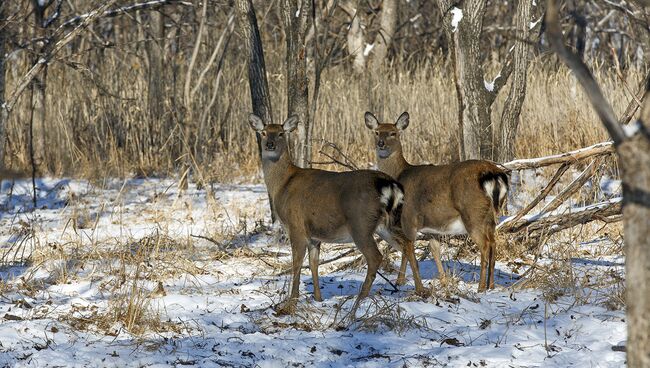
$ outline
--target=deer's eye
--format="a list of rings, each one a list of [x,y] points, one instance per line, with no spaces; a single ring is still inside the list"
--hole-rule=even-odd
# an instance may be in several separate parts
[[[260,132],[261,136],[266,137],[267,135],[266,131],[262,131]]]
[[[376,136],[379,136],[379,132],[377,131],[374,132]]]
[[[280,137],[282,137],[284,134],[284,132],[279,132],[278,135]]]
[[[395,132],[391,132],[390,135],[390,137],[396,137],[397,133]]]

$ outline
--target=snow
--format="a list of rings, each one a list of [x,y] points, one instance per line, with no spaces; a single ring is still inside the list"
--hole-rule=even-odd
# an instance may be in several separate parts
[[[487,91],[492,92],[494,91],[494,84],[496,80],[496,78],[491,82],[487,82],[489,81],[484,80],[484,85]],[[498,79],[498,76],[497,77]]]
[[[539,17],[541,18],[536,21],[532,22],[529,23],[529,30],[531,30],[535,28],[542,20],[542,17]]]
[[[585,288],[579,301],[571,292],[550,301],[540,288],[517,290],[508,287],[528,268],[497,262],[497,290],[476,294],[477,257],[456,259],[446,252],[443,259],[446,269],[459,279],[458,292],[445,297],[432,261],[427,258],[419,263],[425,283],[434,286],[435,295],[427,299],[414,296],[412,281],[397,292],[379,276],[373,286],[372,296],[362,303],[354,324],[341,324],[341,316],[348,312],[365,275],[365,267],[338,269],[356,254],[319,267],[324,302],[313,301],[313,288],[308,270],[303,270],[299,306],[294,316],[275,316],[272,307],[284,298],[289,278],[280,272],[290,264],[290,247],[264,224],[271,223],[266,190],[262,184],[213,184],[199,190],[194,184],[181,193],[172,179],[110,179],[96,182],[68,179],[47,178],[38,180],[38,204],[32,213],[30,181],[2,182],[0,197],[0,257],[15,263],[0,264],[0,367],[106,366],[110,367],[235,366],[251,367],[306,366],[331,367],[359,366],[364,367],[440,366],[457,367],[543,366],[547,367],[582,366],[617,367],[625,363],[625,353],[612,349],[626,343],[625,310],[609,310],[602,301],[610,295],[610,289]],[[119,293],[128,293],[135,285],[142,289],[148,310],[163,327],[159,331],[145,326],[141,336],[129,331],[124,321],[96,322],[106,317]],[[599,255],[594,251],[610,240],[596,239],[578,245],[585,255],[569,260],[577,277],[591,279],[624,273],[623,255]],[[118,281],[122,259],[136,256],[156,234],[163,236],[141,262],[129,265],[129,275],[140,275],[140,281],[128,278],[121,287]],[[330,259],[350,249],[325,243],[320,260]],[[18,263],[21,253],[13,254],[17,244],[23,244],[24,256],[32,256],[32,262]],[[615,193],[615,179],[603,178],[600,185]],[[520,182],[539,180],[525,171]],[[551,263],[551,257],[544,251],[541,263]],[[165,293],[155,293],[159,281]],[[525,195],[512,195],[516,204]],[[390,280],[397,274],[381,271]],[[395,254],[391,261],[396,266],[399,260]]]
[[[454,32],[456,32],[458,28],[458,26],[463,17],[463,11],[457,7],[453,7],[451,10],[452,17],[451,24],[453,33]]]
[[[642,127],[640,121],[636,120],[634,121],[623,125],[623,129],[626,136],[630,138],[637,134],[641,129]]]
[[[370,53],[371,51],[374,47],[375,46],[374,43],[372,44],[366,44],[363,53],[363,54],[366,58]]]

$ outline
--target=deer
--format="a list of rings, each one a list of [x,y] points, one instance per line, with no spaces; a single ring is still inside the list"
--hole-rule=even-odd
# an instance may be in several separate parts
[[[375,144],[378,169],[396,179],[404,188],[404,197],[401,218],[402,231],[411,243],[416,240],[418,232],[443,235],[461,235],[468,234],[477,245],[480,251],[480,272],[478,292],[494,288],[495,246],[495,231],[498,214],[504,203],[509,188],[507,174],[493,162],[485,160],[469,160],[446,165],[412,165],[404,157],[400,136],[409,124],[409,112],[402,113],[394,124],[380,122],[371,112],[365,112],[365,125],[375,133]],[[440,257],[440,245],[435,239],[431,239],[429,244],[441,281],[446,277]],[[403,257],[400,267],[398,282],[404,282],[406,261]],[[414,248],[410,243],[407,247]]]
[[[314,291],[313,296],[316,301],[322,301],[318,277],[319,254],[321,242],[332,243],[354,243],[367,262],[367,272],[351,313],[352,317],[361,300],[368,296],[383,256],[379,250],[373,235],[377,234],[392,246],[403,251],[410,264],[414,277],[416,293],[425,294],[419,272],[414,250],[401,232],[399,217],[404,196],[402,186],[387,174],[372,170],[360,170],[345,172],[334,172],[317,169],[301,168],[293,164],[286,137],[297,127],[298,119],[295,115],[288,118],[281,124],[265,124],[260,117],[250,113],[249,124],[260,136],[262,169],[270,200],[272,212],[287,231],[291,246],[292,260],[292,278],[290,294],[285,302],[276,309],[279,314],[293,314],[299,295],[300,272],[307,249]]]

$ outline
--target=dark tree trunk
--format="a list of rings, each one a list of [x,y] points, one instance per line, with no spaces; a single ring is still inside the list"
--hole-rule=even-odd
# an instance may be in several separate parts
[[[5,72],[6,64],[5,55],[6,27],[1,27],[0,30],[0,169],[4,168],[4,157],[5,149],[4,149],[6,138],[6,125],[8,113],[5,106]],[[0,24],[5,24],[5,2],[0,3]]]
[[[273,123],[271,105],[264,58],[262,43],[257,23],[256,16],[251,0],[236,0],[237,18],[242,39],[247,50],[247,60],[249,83],[253,113],[261,118],[265,124],[269,124]],[[261,160],[261,138],[258,132],[256,134],[258,148],[258,152]],[[268,196],[271,209],[272,221],[276,222],[271,196]]]
[[[146,44],[146,53],[149,65],[148,72],[148,107],[151,120],[158,127],[152,127],[152,131],[159,131],[162,127],[162,120],[164,112],[165,94],[164,77],[164,64],[163,64],[165,45],[165,36],[163,14],[159,11],[151,11],[148,30],[148,35],[149,40]]]
[[[36,75],[31,84],[32,91],[31,96],[31,108],[30,135],[31,149],[34,167],[37,173],[42,175],[48,173],[47,164],[44,159],[47,157],[45,132],[46,130],[46,82],[48,67],[46,63],[40,73]],[[37,0],[33,1],[35,22],[34,33],[35,38],[43,40],[46,38],[46,31],[44,21],[47,4],[42,6]],[[39,59],[45,56],[46,49],[47,45],[42,40],[40,43],[40,50],[35,57],[33,64],[37,63]]]
[[[532,1],[519,0],[517,6],[515,18],[515,26],[517,30],[517,38],[521,40],[516,41],[512,54],[513,71],[511,77],[511,87],[506,100],[500,123],[494,134],[495,137],[494,158],[497,162],[507,162],[514,159],[515,153],[516,136],[520,118],[521,110],[525,99],[527,84],[527,74],[529,62],[530,48],[523,40],[528,40],[529,27],[531,16]]]
[[[311,159],[311,148],[312,126],[309,114],[309,80],[307,74],[307,54],[306,33],[309,28],[312,15],[312,0],[282,0],[283,20],[287,44],[286,57],[288,116],[297,115],[300,122],[297,131],[297,143],[294,158],[297,165],[304,168],[309,167]]]

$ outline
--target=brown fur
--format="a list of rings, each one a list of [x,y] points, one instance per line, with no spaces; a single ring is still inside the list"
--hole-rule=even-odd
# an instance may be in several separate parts
[[[401,131],[408,126],[408,113],[402,114],[395,124],[380,124],[372,114],[366,112],[366,125],[374,131],[379,169],[397,179],[404,186],[405,194],[401,220],[404,233],[410,241],[415,241],[418,232],[431,232],[443,234],[451,234],[451,225],[458,229],[459,220],[475,243],[479,246],[481,254],[481,268],[479,284],[479,291],[494,287],[494,269],[496,216],[505,196],[500,196],[500,186],[505,184],[507,191],[507,178],[504,171],[491,162],[483,160],[470,160],[447,165],[410,165],[404,157],[400,140]],[[431,243],[432,250],[440,275],[444,275],[437,244]],[[495,182],[488,194],[482,184],[486,179]],[[400,275],[405,267],[403,259]],[[498,178],[502,178],[504,183],[499,182]]]
[[[314,298],[321,301],[317,270],[320,242],[344,243],[353,241],[368,263],[367,274],[354,308],[369,292],[382,258],[373,236],[375,232],[394,246],[401,249],[405,239],[400,229],[390,228],[391,218],[397,208],[396,198],[383,204],[381,200],[383,188],[402,188],[399,184],[388,175],[376,171],[364,170],[348,172],[330,172],[322,170],[299,168],[292,163],[287,146],[286,135],[295,128],[297,121],[293,116],[282,125],[272,124],[264,125],[258,117],[251,115],[250,124],[261,136],[263,173],[272,203],[272,210],[288,232],[292,248],[292,280],[291,291],[285,311],[290,313],[298,297],[301,267],[307,248],[309,252],[309,261],[314,287]],[[416,280],[416,290],[423,290],[416,263],[414,258],[411,263]]]

